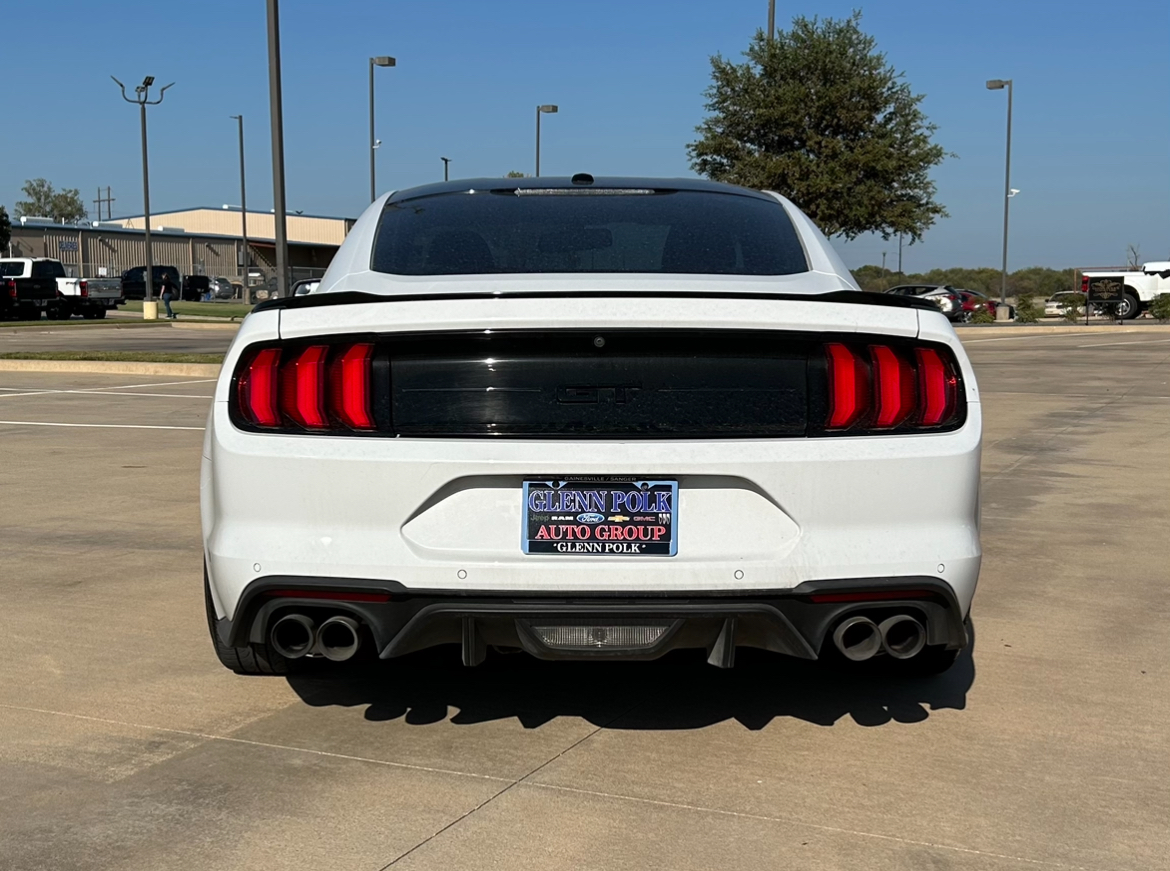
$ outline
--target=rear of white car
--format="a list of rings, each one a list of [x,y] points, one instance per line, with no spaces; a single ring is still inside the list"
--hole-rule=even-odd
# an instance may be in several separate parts
[[[807,659],[884,657],[923,672],[945,668],[967,641],[965,623],[979,571],[978,486],[981,425],[975,376],[946,319],[932,304],[861,293],[816,228],[783,198],[704,182],[585,179],[443,184],[386,196],[361,217],[316,293],[261,306],[245,322],[225,361],[207,430],[201,483],[209,627],[222,662],[240,672],[283,672],[310,656],[345,661],[362,649],[386,659],[438,644],[459,644],[466,664],[480,663],[491,647],[519,648],[542,658],[653,658],[677,648],[703,648],[713,666],[731,666],[737,647],[756,647]]]

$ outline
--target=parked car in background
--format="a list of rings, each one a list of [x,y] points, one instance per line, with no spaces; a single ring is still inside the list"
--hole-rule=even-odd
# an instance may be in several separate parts
[[[1154,261],[1143,264],[1140,269],[1115,271],[1109,270],[1087,271],[1082,274],[1081,294],[1088,294],[1090,280],[1100,278],[1114,278],[1121,286],[1121,292],[1116,307],[1115,316],[1121,320],[1137,318],[1158,295],[1170,293],[1170,261]]]
[[[231,282],[225,277],[212,277],[210,280],[210,291],[213,299],[224,300],[234,299],[235,295],[235,288]]]
[[[962,302],[957,290],[949,285],[902,285],[887,289],[885,293],[901,296],[926,298],[933,302],[952,321],[959,320],[962,312]]]
[[[57,302],[45,311],[49,318],[64,320],[78,314],[87,319],[103,319],[108,311],[115,310],[118,305],[124,304],[120,279],[116,277],[57,277]],[[66,271],[62,265],[61,272]]]
[[[1060,317],[1066,315],[1070,303],[1074,303],[1083,312],[1087,295],[1079,291],[1063,291],[1055,294],[1044,302],[1044,316]]]
[[[121,277],[123,296],[127,299],[141,300],[145,298],[145,267],[133,267],[124,272]],[[179,271],[175,266],[155,265],[152,271],[152,285],[154,299],[158,298],[163,276],[169,275],[175,287],[179,288],[182,284]]]
[[[0,258],[0,318],[17,318],[23,320],[38,320],[48,307],[56,304],[57,294],[56,278],[64,276],[64,271],[59,261],[42,258]]]

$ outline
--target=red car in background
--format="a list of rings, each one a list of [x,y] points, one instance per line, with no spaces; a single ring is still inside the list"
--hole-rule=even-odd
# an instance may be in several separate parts
[[[959,289],[955,290],[961,301],[961,309],[953,319],[963,323],[971,322],[978,313],[985,312],[995,317],[997,303],[992,299],[979,292],[965,289]]]

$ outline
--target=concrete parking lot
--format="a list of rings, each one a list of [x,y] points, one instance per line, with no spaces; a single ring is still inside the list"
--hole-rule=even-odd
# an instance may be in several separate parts
[[[1123,871],[1170,868],[1170,535],[1170,334],[1154,331],[1113,335],[967,338],[984,399],[983,574],[974,609],[976,644],[946,676],[922,681],[874,681],[762,653],[742,656],[733,671],[712,670],[698,653],[638,664],[553,664],[497,654],[475,670],[459,666],[457,651],[428,652],[335,679],[327,669],[291,679],[238,677],[221,668],[211,652],[203,613],[198,502],[199,446],[212,383],[193,379],[0,372],[0,628],[7,643],[0,661],[0,867],[7,869],[640,869],[1093,869]]]

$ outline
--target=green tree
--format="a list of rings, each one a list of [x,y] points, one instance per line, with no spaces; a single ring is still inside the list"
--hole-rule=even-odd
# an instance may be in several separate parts
[[[6,208],[0,204],[0,254],[4,254],[11,239],[11,223]]]
[[[57,191],[51,183],[42,178],[27,180],[21,190],[29,199],[15,202],[14,207],[16,216],[49,217],[56,222],[73,223],[83,219],[88,215],[77,189],[64,189]]]
[[[770,42],[760,30],[745,53],[746,63],[735,64],[718,55],[711,58],[712,83],[705,93],[710,116],[696,129],[701,138],[687,147],[694,171],[715,180],[773,190],[793,199],[827,234],[851,238],[872,231],[887,239],[902,232],[914,242],[946,211],[935,199],[936,187],[928,175],[948,154],[931,139],[936,130],[919,107],[922,99],[876,49],[876,40],[861,30],[859,11],[846,19],[795,17],[790,31],[779,31]]]
[[[506,174],[505,178],[522,178],[529,177],[524,173],[519,171],[511,170]]]

